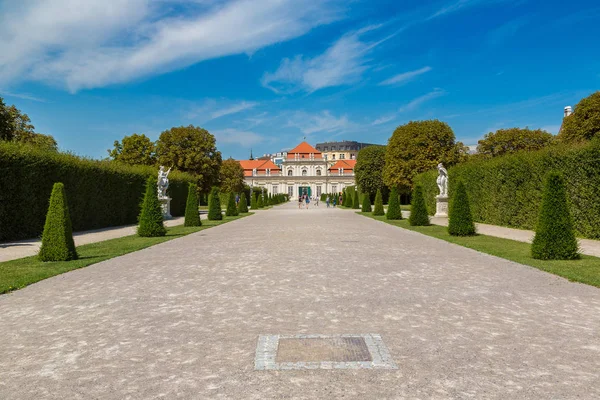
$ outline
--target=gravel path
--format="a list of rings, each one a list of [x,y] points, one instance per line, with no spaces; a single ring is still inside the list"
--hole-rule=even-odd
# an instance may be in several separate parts
[[[526,267],[337,209],[298,210],[294,204],[282,206],[236,221],[37,283],[11,294],[0,296],[0,399],[270,399],[357,398],[364,399],[449,399],[585,399],[600,398],[600,290]],[[300,335],[380,334],[398,369],[254,371],[254,358],[259,335]]]

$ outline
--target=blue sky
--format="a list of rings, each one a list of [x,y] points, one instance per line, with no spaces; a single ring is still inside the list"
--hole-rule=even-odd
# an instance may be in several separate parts
[[[514,126],[545,129],[556,134],[561,123],[563,106],[574,104],[600,87],[600,3],[590,0],[576,2],[519,0],[362,1],[312,0],[190,0],[0,0],[0,96],[30,115],[38,131],[55,136],[61,149],[96,158],[105,157],[113,142],[133,133],[143,133],[154,139],[171,126],[194,124],[213,132],[224,157],[247,158],[251,147],[256,155],[292,147],[305,138],[312,144],[329,140],[355,140],[384,144],[397,126],[412,120],[437,118],[450,124],[458,139],[471,146],[487,132]]]

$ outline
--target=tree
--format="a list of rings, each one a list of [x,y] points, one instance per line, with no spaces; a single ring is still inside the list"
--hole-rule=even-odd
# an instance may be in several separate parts
[[[23,113],[13,105],[7,107],[0,97],[0,140],[17,142],[22,143],[26,143],[49,150],[56,151],[58,147],[55,139],[51,136],[38,133],[35,132],[35,127],[31,124],[31,120],[27,114]]]
[[[383,200],[381,190],[377,190],[376,197],[375,195],[375,200],[373,214],[375,216],[381,216],[385,215],[383,205]]]
[[[188,195],[186,204],[184,226],[202,226],[201,221],[199,213],[199,201],[197,191],[197,185],[192,183],[188,184]]]
[[[258,194],[258,198],[257,205],[259,209],[263,208],[265,207],[264,202],[263,196],[264,198],[264,196],[262,192]]]
[[[235,194],[233,193],[229,193],[228,200],[228,202],[225,216],[235,216],[239,215],[237,207],[235,201]]]
[[[64,185],[61,183],[55,183],[51,195],[42,237],[42,243],[38,256],[41,261],[67,261],[74,260],[78,258],[73,238],[71,221]]]
[[[375,195],[378,190],[384,192],[388,190],[384,183],[383,178],[383,171],[385,164],[385,160],[386,146],[381,146],[375,145],[373,146],[369,146],[359,151],[356,163],[354,170],[355,174],[355,180],[363,193],[367,193],[371,196]]]
[[[364,212],[370,212],[372,211],[370,199],[368,193],[364,193],[362,196],[363,200],[362,203],[362,207],[361,211]]]
[[[359,194],[357,190],[354,190],[353,197],[352,205],[352,209],[360,209],[360,205]]]
[[[131,165],[156,165],[156,144],[149,139],[146,135],[134,133],[130,136],[125,136],[122,140],[122,142],[116,141],[114,143],[114,147],[112,150],[108,150],[109,155],[113,160],[125,163]]]
[[[437,120],[428,120],[424,121],[412,121],[405,125],[400,126],[395,130],[386,147],[385,164],[383,175],[385,184],[389,187],[396,187],[404,192],[409,192],[413,185],[413,178],[420,173],[433,169],[441,162],[447,167],[466,159],[467,149],[463,144],[455,141],[454,133],[448,124]]]
[[[200,189],[205,193],[209,191],[211,187],[218,183],[220,169],[222,161],[221,153],[216,148],[216,141],[214,136],[204,129],[190,125],[186,127],[175,127],[162,132],[157,143],[157,153],[159,164],[164,165],[168,167],[172,166],[181,171],[189,172],[197,175],[198,179],[201,184]]]
[[[248,213],[248,210],[246,196],[244,192],[242,192],[240,196],[239,204],[238,205],[238,209],[239,213]]]
[[[561,175],[555,172],[551,172],[547,176],[542,196],[542,201],[534,238],[531,246],[531,250],[533,258],[546,260],[557,259],[561,260],[576,259],[580,257],[578,250],[578,244],[574,232],[572,220],[569,210],[566,190],[564,181]]]
[[[257,209],[258,209],[258,195],[253,193],[252,191],[251,200],[251,208],[253,211]]]
[[[140,237],[157,237],[166,235],[166,229],[164,226],[162,210],[160,201],[158,200],[156,179],[153,177],[149,177],[147,181],[144,199],[143,199],[137,232]]]
[[[402,216],[399,198],[398,192],[396,188],[392,187],[388,203],[388,209],[386,215],[386,220],[401,220]]]
[[[575,106],[573,114],[564,118],[562,127],[558,137],[561,141],[569,143],[574,143],[586,141],[600,136],[600,91],[598,91],[583,99]]]
[[[8,109],[5,104],[2,97],[0,97],[0,140],[8,141],[13,139],[13,135],[12,118],[8,111]]]
[[[448,234],[455,236],[471,236],[477,234],[470,209],[468,196],[465,185],[461,180],[457,184],[450,203],[449,215]]]
[[[427,211],[423,193],[423,189],[421,185],[416,185],[412,195],[411,212],[409,218],[409,222],[411,226],[426,226],[430,225],[429,218]]]
[[[478,141],[477,152],[483,156],[488,157],[492,157],[501,156],[523,150],[528,151],[532,151],[541,149],[555,142],[552,134],[540,129],[534,130],[527,128],[511,128],[509,129],[500,129],[493,133],[491,132],[485,135],[484,138]]]
[[[210,194],[209,199],[209,203],[208,220],[222,220],[223,217],[222,214],[219,190],[217,187],[213,187]]]
[[[244,186],[244,171],[240,163],[232,158],[230,158],[222,162],[220,170],[220,174],[221,190],[226,192],[237,193],[242,191]]]

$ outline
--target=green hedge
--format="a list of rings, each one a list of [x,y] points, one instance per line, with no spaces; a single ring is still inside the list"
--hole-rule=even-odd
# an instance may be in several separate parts
[[[525,152],[484,160],[472,160],[449,169],[449,189],[451,193],[457,181],[461,180],[465,183],[469,197],[472,214],[475,221],[485,223],[534,230],[537,222],[545,176],[551,171],[560,172],[565,178],[569,205],[577,235],[586,238],[600,239],[600,161],[600,140],[596,140],[584,145],[572,146],[557,146],[534,152]],[[417,176],[414,182],[422,185],[430,215],[435,212],[435,197],[438,193],[436,182],[437,171],[433,170]]]
[[[77,231],[95,229],[137,223],[147,178],[151,176],[157,176],[157,168],[141,166],[128,166],[108,161],[98,161],[82,158],[69,154],[45,151],[34,147],[5,142],[0,144],[0,241],[15,240],[40,237],[44,226],[45,217],[52,188],[55,182],[64,183],[68,201],[73,230]],[[173,171],[169,176],[170,182],[169,194],[172,198],[171,207],[171,215],[176,216],[184,215],[188,183],[195,180],[191,175]]]

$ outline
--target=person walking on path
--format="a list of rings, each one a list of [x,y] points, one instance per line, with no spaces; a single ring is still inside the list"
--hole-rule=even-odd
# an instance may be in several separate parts
[[[299,209],[301,209],[302,208],[303,200],[302,196],[299,195],[298,202]]]
[[[308,211],[310,201],[310,197],[308,196],[306,196],[306,208]]]
[[[235,200],[236,206],[239,206],[240,197],[239,194],[236,194]]]
[[[333,206],[335,209],[336,204],[336,200],[338,199],[334,198],[333,202]]]
[[[328,209],[330,206],[330,198],[328,195],[326,199],[326,205]]]
[[[316,196],[315,199],[315,206],[318,207],[319,205],[319,196]]]

